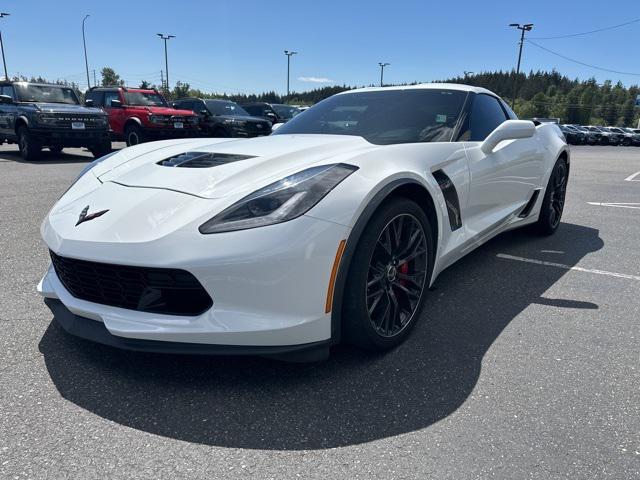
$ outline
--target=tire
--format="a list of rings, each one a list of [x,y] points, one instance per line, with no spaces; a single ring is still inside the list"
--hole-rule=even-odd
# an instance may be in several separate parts
[[[23,159],[27,161],[31,161],[38,160],[41,156],[42,145],[40,144],[32,138],[28,128],[24,125],[19,127],[18,132],[18,144],[20,153]]]
[[[378,351],[388,350],[400,344],[408,335],[420,316],[430,281],[434,261],[433,232],[427,216],[417,203],[405,198],[399,197],[390,199],[381,206],[368,223],[360,238],[349,267],[344,295],[343,310],[343,336],[346,341],[361,348]],[[402,258],[409,259],[403,263]]]
[[[63,147],[61,146],[50,146],[49,148],[50,152],[57,154],[61,153],[63,151]]]
[[[91,147],[89,149],[94,157],[96,159],[106,155],[111,152],[111,141],[107,140],[99,144]]]
[[[565,159],[561,157],[556,162],[550,176],[543,200],[538,220],[535,225],[535,229],[539,234],[547,236],[553,234],[559,227],[564,207],[569,171],[568,165]]]
[[[132,123],[125,128],[125,140],[127,146],[131,146],[139,144],[144,142],[143,132],[140,126],[134,123]]]

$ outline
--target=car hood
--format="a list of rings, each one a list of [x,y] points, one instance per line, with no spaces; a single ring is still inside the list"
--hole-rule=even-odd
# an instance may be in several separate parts
[[[34,106],[39,110],[46,113],[58,113],[91,114],[98,114],[102,115],[104,114],[101,109],[93,107],[85,107],[80,105],[76,105],[55,103],[33,103]]]
[[[362,152],[381,147],[369,143],[361,137],[334,135],[278,135],[249,139],[202,139],[183,141],[156,142],[124,149],[93,168],[93,173],[102,182],[112,182],[131,187],[139,187],[171,190],[209,199],[220,198],[240,192],[249,193],[263,186],[316,164],[345,162]],[[226,156],[225,163],[217,163],[213,166],[202,168],[190,168],[183,166],[162,166],[161,162],[187,152],[208,152]],[[239,159],[231,156],[244,156]]]
[[[143,110],[155,115],[161,115],[184,116],[193,116],[196,114],[192,111],[188,110],[176,109],[169,107],[135,106],[130,105],[126,108],[133,109],[138,109]]]

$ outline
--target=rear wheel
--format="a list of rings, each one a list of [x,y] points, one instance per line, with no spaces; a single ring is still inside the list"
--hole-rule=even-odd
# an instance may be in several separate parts
[[[20,153],[24,160],[31,161],[38,160],[41,155],[42,145],[35,141],[31,135],[28,128],[24,125],[19,127],[18,132],[18,142]]]
[[[538,232],[544,235],[551,235],[556,231],[560,224],[565,202],[566,191],[568,180],[568,165],[565,159],[561,156],[557,161],[551,174],[545,193],[542,204],[538,221],[535,225]]]
[[[142,130],[137,124],[131,124],[126,127],[125,132],[125,139],[127,146],[133,146],[144,142]]]
[[[419,317],[433,267],[433,233],[426,214],[414,201],[397,197],[385,204],[373,217],[362,234],[350,265],[346,284],[343,311],[344,338],[351,343],[366,349],[381,350],[393,348],[404,340]]]

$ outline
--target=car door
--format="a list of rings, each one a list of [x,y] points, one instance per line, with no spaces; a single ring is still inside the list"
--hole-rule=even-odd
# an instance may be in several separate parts
[[[108,113],[111,130],[119,134],[123,134],[124,124],[126,118],[126,112],[124,108],[125,102],[123,98],[118,90],[114,90],[112,91],[104,91],[104,98],[103,100],[104,104],[103,108]],[[112,107],[111,101],[116,100],[121,102],[121,107]]]
[[[3,85],[0,90],[0,94],[9,96],[13,99],[13,103],[0,103],[0,132],[4,138],[11,138],[15,137],[15,124],[18,112],[18,108],[15,103],[16,97],[13,85]]]
[[[523,208],[540,185],[544,167],[543,148],[536,133],[532,138],[503,141],[490,154],[485,154],[480,148],[482,143],[491,132],[510,117],[500,100],[490,94],[476,94],[472,102],[467,131],[463,133],[465,149],[469,164],[470,180],[466,225],[468,237],[474,238],[501,226]]]

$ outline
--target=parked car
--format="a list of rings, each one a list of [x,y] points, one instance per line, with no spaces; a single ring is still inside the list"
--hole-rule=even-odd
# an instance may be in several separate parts
[[[122,87],[93,87],[85,94],[87,105],[102,107],[108,115],[112,138],[116,140],[124,140],[128,146],[134,145],[152,140],[192,137],[199,135],[198,116],[190,110],[177,110],[169,106],[163,96],[156,89],[138,89]]]
[[[627,133],[632,135],[632,145],[636,146],[640,145],[640,129],[636,129],[625,127],[620,127],[623,131]]]
[[[175,140],[161,149],[151,145],[120,151],[92,166],[56,203],[42,223],[41,232],[52,261],[37,288],[59,323],[70,334],[124,349],[178,353],[249,354],[308,361],[325,359],[331,346],[343,340],[369,350],[388,351],[403,342],[423,316],[425,306],[447,292],[432,294],[429,287],[448,266],[500,233],[529,225],[542,235],[552,235],[561,225],[570,165],[570,152],[555,125],[519,120],[504,101],[488,90],[464,85],[430,84],[353,90],[327,98],[265,138]]]
[[[596,130],[593,131],[581,125],[572,124],[574,125],[567,125],[576,130],[585,134],[585,140],[588,145],[600,145],[605,143],[607,141],[603,138],[603,134],[600,131]]]
[[[3,81],[0,85],[0,142],[17,143],[22,157],[26,160],[35,160],[39,158],[44,147],[58,154],[64,147],[84,147],[90,150],[95,157],[101,157],[111,150],[108,126],[108,118],[100,109],[81,106],[77,96],[73,89],[65,86],[25,82]]]
[[[263,118],[269,120],[272,124],[281,123],[285,123],[300,112],[296,107],[282,104],[272,104],[264,102],[257,102],[253,103],[243,104],[242,106],[250,115]]]
[[[598,126],[586,126],[587,129],[594,132],[599,132],[602,136],[601,140],[601,144],[606,145],[620,145],[623,139],[623,135],[616,133],[611,132],[602,127]]]
[[[627,132],[622,129],[618,127],[603,127],[608,131],[615,134],[619,134],[623,136],[621,141],[621,145],[628,146],[632,145],[634,141],[634,134]]]
[[[581,145],[586,143],[586,136],[584,133],[577,130],[568,125],[558,125],[561,131],[565,137],[568,143],[574,145]]]
[[[253,117],[236,103],[230,101],[193,98],[182,98],[171,103],[174,108],[185,110],[191,110],[200,116],[199,124],[201,132],[204,136],[217,137],[253,137],[271,134],[271,122],[267,120]]]

